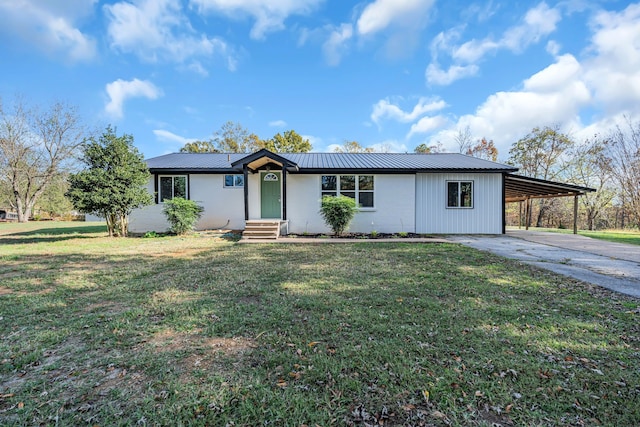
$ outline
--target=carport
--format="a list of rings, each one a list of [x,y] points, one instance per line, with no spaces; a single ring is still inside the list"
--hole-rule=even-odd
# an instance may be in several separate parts
[[[574,200],[573,213],[573,233],[577,235],[578,197],[589,192],[595,192],[596,190],[591,188],[523,176],[510,174],[505,174],[504,179],[505,222],[506,220],[506,203],[520,202],[520,218],[522,218],[524,202],[525,229],[529,229],[529,219],[532,199],[564,197],[569,197],[573,196]]]

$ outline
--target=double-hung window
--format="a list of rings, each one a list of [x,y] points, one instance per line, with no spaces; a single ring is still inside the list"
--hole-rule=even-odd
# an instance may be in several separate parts
[[[473,208],[473,181],[447,181],[447,208]]]
[[[159,176],[160,183],[159,188],[159,201],[164,202],[165,200],[169,200],[176,197],[187,198],[187,177],[183,175],[179,175],[175,176]]]
[[[233,188],[240,188],[244,187],[244,175],[238,174],[234,175],[225,175],[224,178],[224,187]]]
[[[322,196],[330,196],[343,195],[355,199],[358,204],[361,208],[374,208],[374,179],[373,175],[323,175],[321,181],[321,192]]]

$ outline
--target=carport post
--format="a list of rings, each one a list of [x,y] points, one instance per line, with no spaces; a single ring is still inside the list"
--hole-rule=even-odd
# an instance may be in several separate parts
[[[519,201],[519,215],[518,222],[519,220],[518,229],[520,229],[522,228],[523,219],[522,212],[522,201],[523,200]]]
[[[574,194],[574,207],[573,212],[574,216],[573,227],[573,234],[577,234],[577,225],[578,205],[578,193]]]

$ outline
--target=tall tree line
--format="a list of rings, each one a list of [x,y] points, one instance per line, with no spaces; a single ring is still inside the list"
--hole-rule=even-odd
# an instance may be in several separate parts
[[[282,133],[278,133],[269,139],[263,140],[259,138],[256,134],[250,132],[240,124],[230,121],[223,124],[219,130],[215,132],[212,139],[204,141],[195,141],[186,143],[180,150],[181,152],[200,153],[212,152],[229,153],[248,153],[257,151],[261,149],[267,149],[274,152],[304,153],[312,150],[312,146],[309,140],[304,138],[293,130],[289,130]]]
[[[594,193],[588,193],[580,197],[581,228],[591,229],[600,228],[623,228],[627,227],[640,228],[640,123],[628,119],[606,132],[581,141],[574,140],[570,135],[560,132],[558,126],[536,127],[527,135],[516,142],[510,149],[508,163],[518,167],[520,174],[532,177],[575,184],[595,189]],[[570,205],[574,201],[564,199],[539,200],[534,212],[536,226],[556,226],[569,223],[571,215]]]

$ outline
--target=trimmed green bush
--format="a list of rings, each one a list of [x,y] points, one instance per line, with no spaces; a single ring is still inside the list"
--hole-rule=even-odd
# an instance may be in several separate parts
[[[347,229],[357,210],[357,206],[355,200],[352,198],[344,196],[323,196],[321,203],[321,208],[320,213],[326,223],[331,229],[335,235],[341,235]]]
[[[204,209],[195,202],[193,201],[178,197],[172,198],[174,199],[164,201],[164,207],[163,212],[171,225],[171,232],[180,235],[186,234],[195,228],[196,223],[203,213]]]

